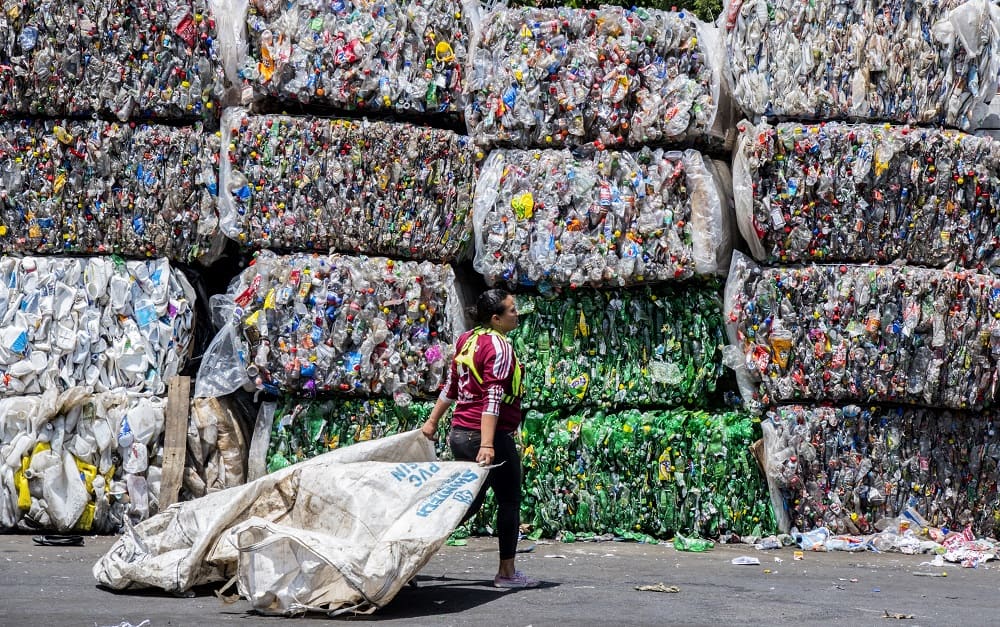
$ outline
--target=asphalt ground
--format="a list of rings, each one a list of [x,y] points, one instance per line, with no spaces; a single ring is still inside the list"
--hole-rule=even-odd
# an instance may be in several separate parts
[[[321,614],[292,618],[255,615],[246,601],[226,604],[215,595],[216,585],[196,589],[191,597],[180,597],[158,591],[112,592],[97,587],[91,571],[94,562],[110,548],[115,537],[89,536],[82,547],[37,546],[28,535],[0,535],[0,626],[56,626],[273,625],[316,620],[416,626],[468,625],[472,626],[627,625],[897,625],[990,625],[999,623],[1000,566],[996,561],[968,570],[956,565],[927,566],[930,556],[862,553],[806,553],[797,561],[791,548],[760,552],[747,545],[723,545],[705,553],[679,552],[669,545],[610,542],[568,544],[522,541],[517,567],[544,583],[536,590],[504,591],[491,587],[496,568],[496,540],[472,537],[466,546],[445,546],[417,576],[415,587],[405,587],[390,604],[371,615],[330,618]],[[734,565],[731,560],[745,556],[760,559],[760,565]],[[638,586],[676,587],[677,592],[639,591]]]

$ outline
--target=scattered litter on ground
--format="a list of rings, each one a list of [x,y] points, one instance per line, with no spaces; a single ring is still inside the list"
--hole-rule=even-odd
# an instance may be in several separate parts
[[[885,612],[884,617],[894,619],[913,619],[916,617],[912,614],[894,613],[890,613],[887,609]]]
[[[758,558],[746,556],[738,556],[740,557],[733,558],[730,562],[734,565],[760,565],[760,561]]]
[[[680,593],[680,588],[674,585],[668,586],[661,582],[660,583],[649,585],[640,585],[635,587],[636,590],[641,591],[647,591],[669,593]]]

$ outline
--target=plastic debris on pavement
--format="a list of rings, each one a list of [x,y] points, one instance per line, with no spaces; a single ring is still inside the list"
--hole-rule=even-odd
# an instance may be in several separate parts
[[[20,120],[0,120],[0,211],[0,252],[10,254],[71,254],[114,253],[138,258],[167,257],[175,261],[211,263],[221,252],[224,241],[218,223],[216,171],[220,140],[215,133],[203,132],[201,124],[185,127],[86,120]]]
[[[599,148],[620,148],[651,144],[690,142],[723,143],[731,129],[731,103],[722,78],[723,51],[717,28],[702,23],[690,12],[608,6],[593,9],[510,7],[500,5],[484,15],[468,64],[466,119],[470,134],[481,144],[526,147],[560,148],[591,144]]]
[[[294,251],[339,251],[450,262],[464,254],[472,232],[470,217],[477,153],[468,138],[449,131],[392,122],[249,114],[244,108],[229,108],[223,116],[220,179],[220,209],[222,230],[246,248],[264,248]]]
[[[58,394],[51,389],[44,394],[0,399],[0,529],[70,531],[115,534],[128,517],[131,521],[143,520],[157,511],[163,453],[160,441],[164,426],[165,400],[158,397],[119,392],[91,394],[87,388],[75,387]]]
[[[194,292],[184,275],[163,259],[144,261],[124,261],[119,258],[29,257],[18,258],[0,256],[0,307],[4,313],[0,322],[0,396],[39,394],[48,390],[61,391],[84,384],[96,392],[123,389],[135,392],[164,393],[168,379],[179,373],[187,363],[194,332]]]
[[[886,402],[972,410],[989,406],[997,400],[994,379],[1000,347],[1000,280],[991,275],[903,266],[843,265],[762,268],[736,253],[726,288],[725,311],[729,344],[726,349],[726,364],[735,368],[743,397],[751,408],[780,402],[825,401]]]
[[[220,397],[248,384],[272,394],[311,395],[333,393],[390,397],[404,407],[414,397],[434,398],[443,382],[453,343],[465,324],[451,266],[428,262],[400,261],[378,257],[306,254],[279,255],[262,250],[242,273],[232,281],[227,293],[213,297],[214,314],[222,323],[221,329],[206,351],[195,385],[195,397]]]
[[[242,85],[242,104],[266,99],[331,106],[346,110],[369,111],[383,110],[415,114],[456,113],[462,111],[462,84],[471,36],[478,22],[479,4],[452,0],[434,0],[418,3],[368,3],[352,0],[319,3],[306,0],[247,2],[236,0],[219,1],[239,26],[224,35],[226,41],[237,53],[227,60],[227,74],[235,85]]]
[[[509,334],[517,355],[523,355],[525,394],[521,405],[525,408],[550,409],[592,406],[615,407],[638,406],[703,406],[716,388],[722,369],[723,329],[717,283],[653,286],[630,290],[578,290],[553,299],[519,293],[516,298],[520,318],[519,326]]]
[[[949,130],[896,126],[829,122],[822,124],[743,124],[734,159],[733,185],[739,228],[758,261],[784,264],[809,262],[870,261],[881,263],[903,260],[916,265],[940,267],[956,263],[959,267],[994,270],[1000,263],[997,234],[1000,221],[996,208],[1000,201],[1000,183],[995,174],[1000,167],[1000,141]]]
[[[635,152],[599,151],[588,157],[575,156],[568,150],[493,150],[483,164],[477,181],[474,206],[475,248],[474,268],[491,284],[536,286],[541,291],[582,286],[604,287],[687,279],[695,275],[725,274],[733,247],[730,237],[730,198],[715,180],[721,170],[695,150],[669,151],[645,149]]]
[[[69,0],[57,2],[14,2],[5,7],[2,29],[5,43],[0,49],[0,116],[86,116],[94,114],[113,115],[123,121],[130,119],[200,119],[214,121],[223,92],[223,73],[218,51],[215,19],[210,10],[211,0],[171,0],[157,4],[119,0],[98,3],[82,0]]]
[[[730,2],[720,21],[725,27],[725,42],[734,98],[747,116],[774,119],[883,121],[975,129],[986,112],[985,104],[995,95],[1000,68],[1000,9],[986,0],[950,0],[934,4],[895,4],[889,5],[828,3],[804,4],[796,0],[751,0],[744,2]]]

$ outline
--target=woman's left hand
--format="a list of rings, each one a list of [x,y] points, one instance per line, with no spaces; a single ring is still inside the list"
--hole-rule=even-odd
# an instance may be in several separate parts
[[[476,459],[477,463],[481,466],[487,466],[493,464],[495,453],[493,448],[485,448],[481,447],[478,452]]]

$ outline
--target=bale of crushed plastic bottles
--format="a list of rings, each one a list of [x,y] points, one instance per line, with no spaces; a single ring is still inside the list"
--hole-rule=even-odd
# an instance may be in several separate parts
[[[23,119],[0,121],[0,254],[119,254],[129,257],[167,257],[174,261],[210,263],[221,253],[224,240],[218,225],[217,190],[219,136],[203,130],[201,124],[178,126],[110,122],[98,120],[55,120]]]
[[[468,138],[450,131],[393,122],[250,114],[243,108],[230,108],[223,117],[220,180],[220,219],[223,231],[246,248],[300,251],[339,251],[441,261],[450,261],[463,255],[471,235],[470,215],[477,153]]]
[[[727,321],[727,364],[735,368],[744,399],[753,407],[788,402],[821,401],[908,404],[943,408],[976,410],[992,406],[997,400],[996,372],[1000,349],[1000,280],[991,275],[903,266],[833,265],[761,268],[743,256],[736,256],[727,282],[724,311]]]
[[[734,159],[733,186],[739,228],[757,260],[772,263],[903,261],[917,265],[941,267],[951,264],[974,269],[994,269],[1000,262],[998,247],[1000,188],[996,174],[1000,164],[1000,141],[945,129],[829,122],[811,125],[794,123],[743,125]]]
[[[753,118],[819,120],[890,121],[903,124],[935,125],[974,130],[986,113],[986,105],[994,96],[1000,74],[1000,8],[987,0],[948,0],[944,2],[871,3],[803,3],[796,0],[731,0],[722,15],[733,96],[745,114]]]
[[[468,60],[465,117],[470,133],[479,144],[495,146],[556,148],[588,145],[618,149],[653,144],[698,142],[723,146],[732,130],[732,109],[726,86],[722,80],[723,51],[718,31],[688,12],[606,6],[595,9],[516,7],[498,6],[484,15]]]

